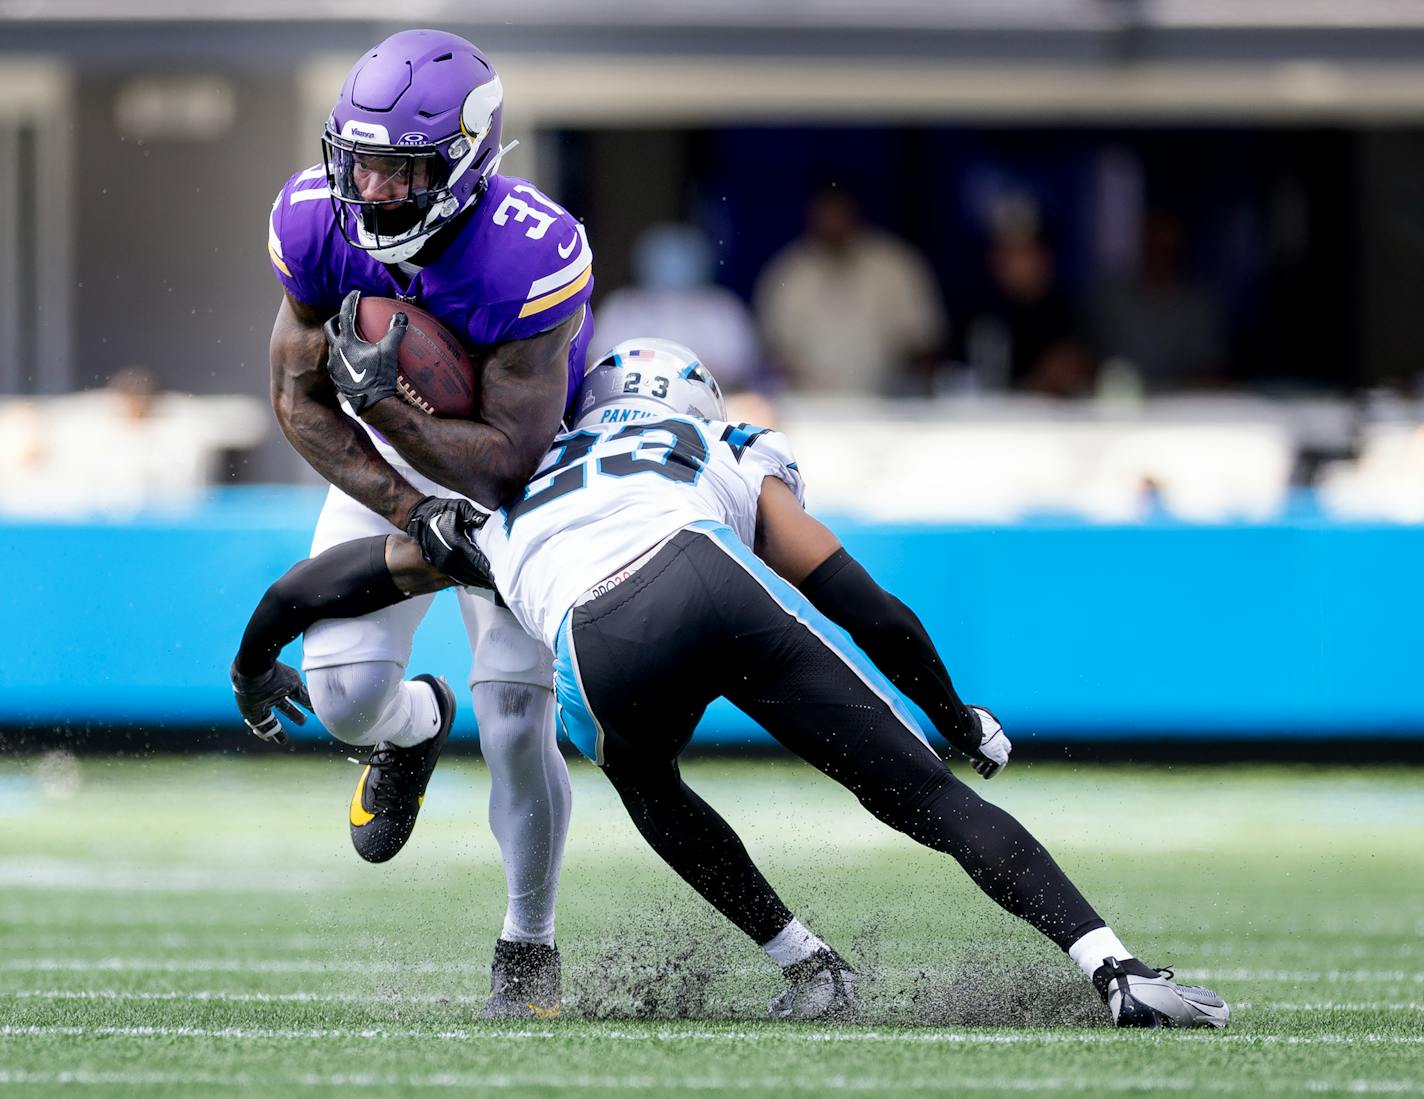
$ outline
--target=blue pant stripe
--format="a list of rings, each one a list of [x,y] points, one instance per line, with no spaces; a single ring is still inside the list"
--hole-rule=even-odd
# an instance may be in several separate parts
[[[583,691],[572,636],[572,610],[566,614],[558,632],[555,648],[555,687],[557,716],[566,736],[579,752],[599,766],[603,765],[603,742],[602,731],[592,714]]]
[[[882,699],[909,730],[928,746],[928,740],[904,697],[855,644],[847,633],[817,610],[802,593],[766,565],[739,539],[731,528],[723,524],[705,520],[692,524],[689,528],[712,538],[750,574],[786,612],[798,620],[842,659],[870,690]]]

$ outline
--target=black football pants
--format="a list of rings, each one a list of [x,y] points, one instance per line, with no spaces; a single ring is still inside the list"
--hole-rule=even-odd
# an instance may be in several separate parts
[[[700,524],[683,530],[623,584],[572,611],[569,638],[584,715],[596,727],[603,767],[641,834],[661,857],[701,895],[760,945],[774,938],[793,918],[727,823],[683,782],[676,760],[708,703],[723,694],[795,753],[849,789],[874,816],[926,846],[952,855],[991,898],[1063,947],[1104,923],[1039,843],[1012,816],[969,791],[919,735],[903,699],[842,632],[750,552],[725,525]]]

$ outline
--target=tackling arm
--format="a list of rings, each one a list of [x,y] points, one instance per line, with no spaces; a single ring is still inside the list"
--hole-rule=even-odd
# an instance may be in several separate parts
[[[581,308],[554,328],[532,338],[496,345],[482,367],[480,389],[480,421],[468,421],[427,416],[401,400],[384,399],[373,404],[362,414],[420,473],[493,510],[519,494],[533,474],[559,428],[567,398],[569,346],[583,317]]]
[[[981,748],[997,731],[997,723],[982,722],[975,710],[961,702],[944,665],[921,621],[908,606],[886,591],[845,551],[834,534],[804,510],[794,494],[779,478],[767,476],[759,497],[755,551],[774,571],[798,587],[819,611],[844,629],[895,686],[924,710],[942,736],[954,747],[977,761],[986,761]]]
[[[313,558],[297,563],[267,589],[250,618],[233,664],[234,671],[253,678],[273,668],[280,650],[321,619],[361,617],[414,596],[436,592],[456,583],[424,561],[417,543],[406,535],[373,536],[342,543]]]
[[[325,368],[327,345],[321,317],[313,309],[287,294],[279,308],[270,342],[272,406],[280,426],[293,447],[325,479],[399,528],[405,526],[410,510],[424,498],[381,457],[364,431],[340,410],[333,386]]]
[[[277,709],[299,725],[306,720],[297,706],[312,707],[297,670],[276,660],[280,650],[319,619],[359,617],[416,595],[437,591],[454,582],[425,562],[417,542],[400,534],[351,540],[294,566],[266,590],[250,618],[230,671],[237,706],[252,732],[264,740],[285,744],[286,734],[272,710]]]

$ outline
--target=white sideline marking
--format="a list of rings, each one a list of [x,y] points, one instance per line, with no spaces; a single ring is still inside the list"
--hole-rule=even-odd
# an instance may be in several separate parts
[[[419,1076],[356,1073],[256,1076],[246,1073],[213,1074],[136,1071],[125,1072],[78,1070],[42,1072],[0,1070],[0,1085],[82,1085],[106,1087],[215,1086],[258,1088],[267,1093],[294,1087],[351,1088],[459,1089],[472,1091],[542,1088],[552,1089],[649,1090],[657,1092],[723,1090],[766,1092],[781,1090],[804,1091],[848,1091],[878,1093],[910,1090],[944,1093],[946,1079],[886,1079],[834,1076],[818,1079],[783,1077],[744,1078],[565,1075],[522,1075],[470,1073],[442,1073]],[[956,1077],[951,1081],[956,1089],[1021,1093],[1149,1091],[1227,1093],[1300,1092],[1300,1083],[1257,1080],[1235,1083],[1219,1080],[1188,1081],[1176,1078],[1046,1077]],[[1314,1078],[1304,1088],[1312,1093],[1389,1094],[1422,1094],[1424,1087],[1414,1081],[1357,1079],[1330,1081]]]
[[[851,1028],[824,1031],[770,1028],[755,1029],[733,1028],[709,1030],[593,1030],[594,1037],[619,1041],[679,1042],[692,1040],[854,1043],[859,1042],[967,1045],[1063,1044],[1097,1044],[1138,1040],[1170,1043],[1205,1042],[1249,1045],[1328,1046],[1361,1044],[1413,1046],[1424,1045],[1424,1035],[1356,1034],[1328,1034],[1301,1036],[1235,1034],[1195,1031],[1172,1031],[1133,1036],[1112,1030],[1085,1030],[1077,1033],[1047,1032],[988,1033],[956,1031],[889,1032]],[[493,1040],[567,1040],[568,1034],[558,1029],[538,1030],[383,1028],[322,1028],[300,1029],[226,1027],[100,1026],[0,1026],[0,1038],[57,1037],[211,1038],[215,1039],[287,1041],[425,1039],[446,1041]]]

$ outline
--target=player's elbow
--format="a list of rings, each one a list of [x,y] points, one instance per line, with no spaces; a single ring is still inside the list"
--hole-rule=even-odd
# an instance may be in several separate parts
[[[530,438],[501,431],[506,444],[496,450],[485,476],[479,479],[483,497],[477,497],[469,493],[464,494],[496,508],[506,506],[522,496],[527,484],[534,476],[546,450],[547,440],[537,440],[542,445],[530,446]]]
[[[297,399],[290,382],[281,372],[274,370],[270,392],[270,400],[275,417],[284,431],[290,434],[289,425],[295,421],[297,412]]]
[[[491,490],[497,499],[493,506],[497,508],[506,506],[516,500],[522,495],[530,477],[511,471],[500,478],[491,485]]]
[[[319,433],[325,409],[310,390],[289,372],[274,367],[270,392],[270,398],[275,418],[286,437],[294,442],[310,438]]]
[[[468,475],[452,475],[440,479],[443,484],[466,498],[492,510],[496,510],[511,503],[521,495],[528,479],[493,470],[488,470]]]

